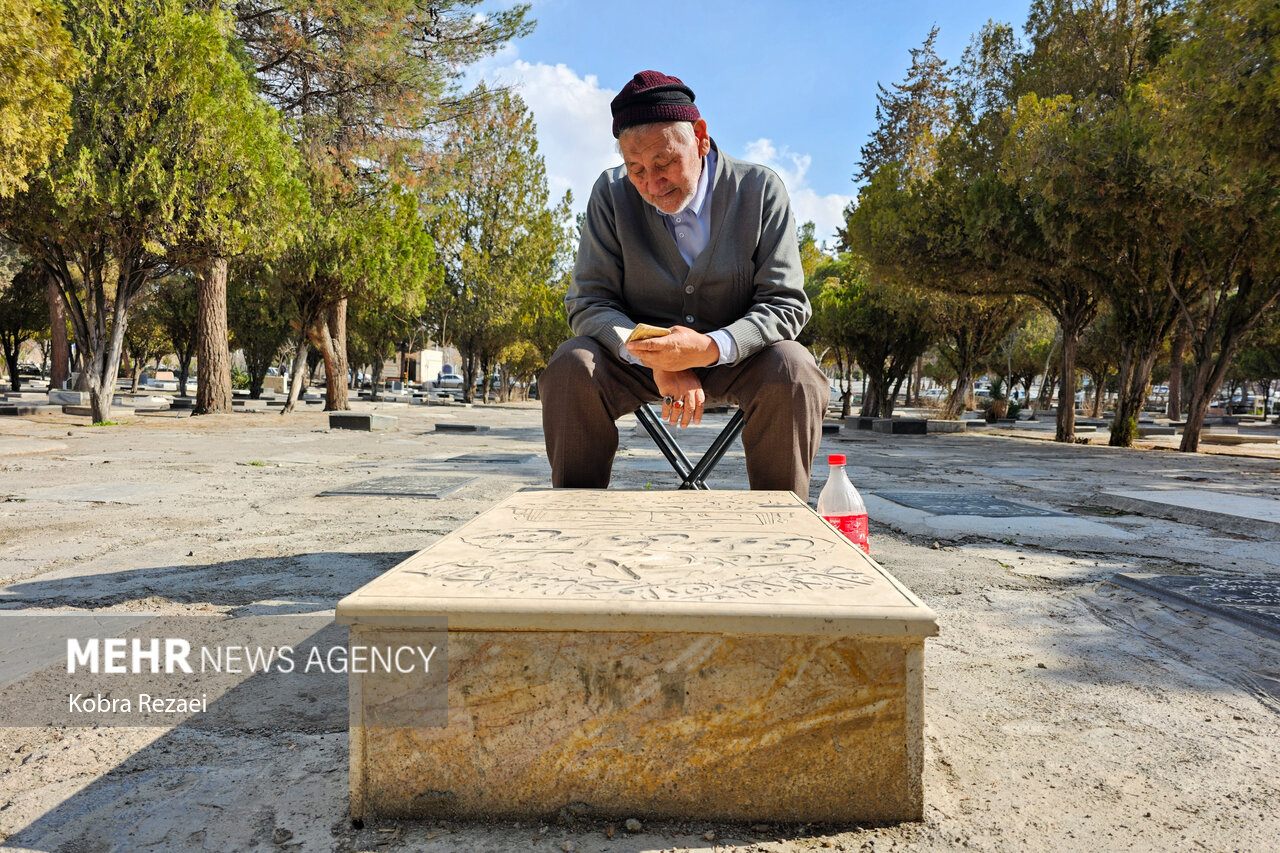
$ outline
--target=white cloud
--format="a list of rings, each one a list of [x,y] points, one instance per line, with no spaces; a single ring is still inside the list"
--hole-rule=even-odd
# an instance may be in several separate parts
[[[601,171],[621,164],[612,135],[609,104],[615,93],[601,87],[596,75],[582,76],[564,64],[550,65],[520,60],[516,48],[509,47],[484,66],[483,76],[497,83],[514,86],[531,110],[537,125],[540,151],[545,157],[551,199],[557,202],[567,189],[573,192],[575,213],[584,210],[590,190]],[[808,154],[795,153],[785,146],[779,150],[769,138],[761,138],[747,144],[744,159],[768,166],[779,174],[788,189],[797,223],[815,222],[817,240],[835,248],[837,228],[843,226],[843,210],[854,197],[836,194],[821,195],[805,179],[812,160]]]
[[[591,188],[601,171],[619,165],[621,160],[614,146],[609,105],[614,93],[601,88],[595,75],[581,77],[565,65],[532,64],[517,58],[508,64],[494,68],[486,75],[496,82],[514,86],[531,110],[538,128],[539,148],[545,159],[552,202],[558,201],[566,190],[572,190],[575,211],[583,211]]]
[[[746,160],[764,165],[774,170],[782,179],[790,195],[794,214],[798,225],[808,221],[814,221],[816,237],[819,244],[826,242],[831,249],[837,245],[836,229],[844,225],[843,211],[855,197],[850,195],[830,194],[822,195],[807,184],[806,175],[813,159],[807,154],[795,153],[785,146],[779,151],[770,139],[762,138],[748,143],[744,156]]]

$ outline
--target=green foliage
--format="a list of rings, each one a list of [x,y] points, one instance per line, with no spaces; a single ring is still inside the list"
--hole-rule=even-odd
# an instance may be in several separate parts
[[[244,390],[249,389],[251,381],[250,375],[233,363],[231,367],[232,385],[233,389]]]
[[[950,129],[952,104],[952,74],[934,50],[939,29],[934,25],[920,48],[911,49],[911,66],[903,83],[895,83],[888,89],[878,83],[876,116],[877,128],[862,149],[857,178],[868,182],[884,165],[893,164],[909,179],[924,180],[934,171],[938,142]]]
[[[811,278],[819,265],[829,258],[818,245],[815,237],[816,227],[815,222],[807,221],[798,228],[798,242],[803,273],[806,281]]]
[[[162,309],[153,286],[139,299],[124,335],[124,348],[131,360],[135,381],[146,364],[169,351],[170,340],[162,318]]]
[[[56,0],[0,0],[0,88],[0,197],[8,197],[27,189],[27,174],[43,167],[65,141],[71,125],[69,111],[71,96],[68,84],[78,71],[78,56],[62,23],[62,7]]]
[[[897,394],[916,360],[928,347],[936,334],[936,315],[927,298],[912,290],[887,284],[870,276],[863,261],[851,255],[842,255],[838,261],[820,269],[824,273],[836,273],[826,277],[814,301],[814,318],[811,323],[820,339],[839,342],[866,372],[869,387],[863,401],[863,415],[891,416]]]
[[[424,148],[421,133],[470,112],[486,99],[484,94],[459,95],[455,87],[467,66],[533,30],[526,3],[515,3],[498,10],[478,10],[483,0],[342,0],[320,3],[309,0],[240,0],[235,4],[236,30],[250,67],[257,67],[260,92],[295,126],[309,162],[341,176],[351,188],[359,188],[367,171],[387,170],[399,180],[412,170],[434,166],[432,148]]]
[[[534,121],[522,100],[503,91],[488,100],[489,108],[458,120],[443,148],[455,179],[437,188],[426,200],[433,212],[432,231],[438,241],[444,272],[443,286],[433,297],[429,314],[437,339],[454,344],[463,356],[464,398],[470,401],[477,371],[487,374],[506,348],[523,339],[534,343],[545,359],[551,354],[553,336],[562,340],[566,329],[561,308],[553,307],[568,255],[569,196],[550,208],[543,157],[538,153]]]
[[[232,345],[242,352],[250,379],[248,386],[252,399],[259,399],[267,370],[277,361],[291,334],[289,300],[268,267],[261,264],[247,263],[236,266],[228,282],[228,326]]]
[[[155,297],[155,310],[157,318],[178,361],[178,386],[181,394],[186,394],[191,362],[195,354],[197,339],[197,279],[190,270],[182,270],[157,282]]]
[[[288,147],[275,118],[252,91],[241,65],[231,52],[224,32],[228,23],[220,11],[199,12],[176,0],[74,0],[68,3],[67,28],[83,57],[83,74],[75,81],[71,132],[65,147],[27,191],[0,206],[0,226],[52,272],[64,297],[84,362],[96,418],[107,413],[132,301],[163,265],[244,248],[252,240],[265,243],[289,229],[274,213],[295,208],[302,198],[297,183],[288,178]]]
[[[1131,416],[1123,419],[1118,417],[1114,419],[1110,428],[1110,445],[1115,446],[1131,447],[1138,436],[1138,420],[1136,416]]]
[[[49,326],[49,313],[46,298],[46,278],[36,264],[27,263],[0,291],[0,348],[3,352],[12,391],[20,391],[20,380],[18,372],[22,344]]]
[[[1199,273],[1188,278],[1179,294],[1183,317],[1192,331],[1190,349],[1196,366],[1189,389],[1188,428],[1183,432],[1182,451],[1197,450],[1200,423],[1247,334],[1280,299],[1280,245],[1274,236],[1280,223],[1280,157],[1275,144],[1280,117],[1280,7],[1266,0],[1187,0],[1170,19],[1171,39],[1168,57],[1142,90],[1161,131],[1153,140],[1154,156],[1167,179],[1185,187],[1195,202],[1185,228],[1187,263]]]

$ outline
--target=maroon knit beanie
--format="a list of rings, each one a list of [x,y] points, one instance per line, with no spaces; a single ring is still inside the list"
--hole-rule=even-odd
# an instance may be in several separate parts
[[[695,94],[679,79],[650,69],[636,74],[611,102],[613,121],[612,131],[615,138],[627,127],[655,122],[674,121],[697,121],[701,116],[694,104]]]

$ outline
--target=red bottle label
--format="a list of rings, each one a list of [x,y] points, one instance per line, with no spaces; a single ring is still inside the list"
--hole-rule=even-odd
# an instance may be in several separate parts
[[[860,515],[824,516],[824,519],[835,527],[868,555],[870,554],[868,528],[868,517],[865,513]]]

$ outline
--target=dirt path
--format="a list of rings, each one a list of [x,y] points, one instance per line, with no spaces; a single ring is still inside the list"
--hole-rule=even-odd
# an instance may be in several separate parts
[[[386,821],[356,829],[346,818],[345,679],[336,676],[312,689],[307,704],[231,728],[9,728],[0,730],[0,847],[35,850],[417,850],[428,851],[887,850],[1275,850],[1280,826],[1280,644],[1199,613],[1167,607],[1106,582],[1115,568],[1207,569],[1212,550],[1229,564],[1231,537],[1188,558],[1184,552],[1160,554],[1171,523],[1121,518],[1133,535],[1092,554],[1068,542],[1032,546],[973,539],[938,543],[873,527],[876,558],[940,614],[941,635],[926,648],[926,817],[920,824],[856,828],[650,824],[634,835],[620,826],[568,818],[564,823],[439,824]],[[303,637],[327,629],[336,600],[521,486],[546,484],[537,404],[465,409],[386,406],[400,424],[386,433],[329,432],[319,412],[182,419],[139,416],[123,426],[90,428],[56,416],[0,421],[0,592],[0,614],[152,614],[164,621],[266,618]],[[931,443],[910,468],[893,442],[857,444],[857,464],[900,480],[958,470],[953,444]],[[317,496],[326,490],[391,475],[467,481],[443,500]],[[637,488],[664,482],[664,463],[643,438],[624,430],[615,486]],[[1263,480],[1275,462],[1177,458],[1199,476]],[[985,439],[1008,465],[1052,471],[1053,446]],[[1148,460],[1073,447],[1120,477],[1151,476]],[[1239,570],[1276,578],[1264,543],[1239,538]],[[744,478],[740,452],[719,468],[712,485]],[[435,423],[490,425],[472,436],[436,433]],[[247,684],[238,692],[246,707],[271,699]],[[450,462],[463,454],[502,455],[499,462]]]

